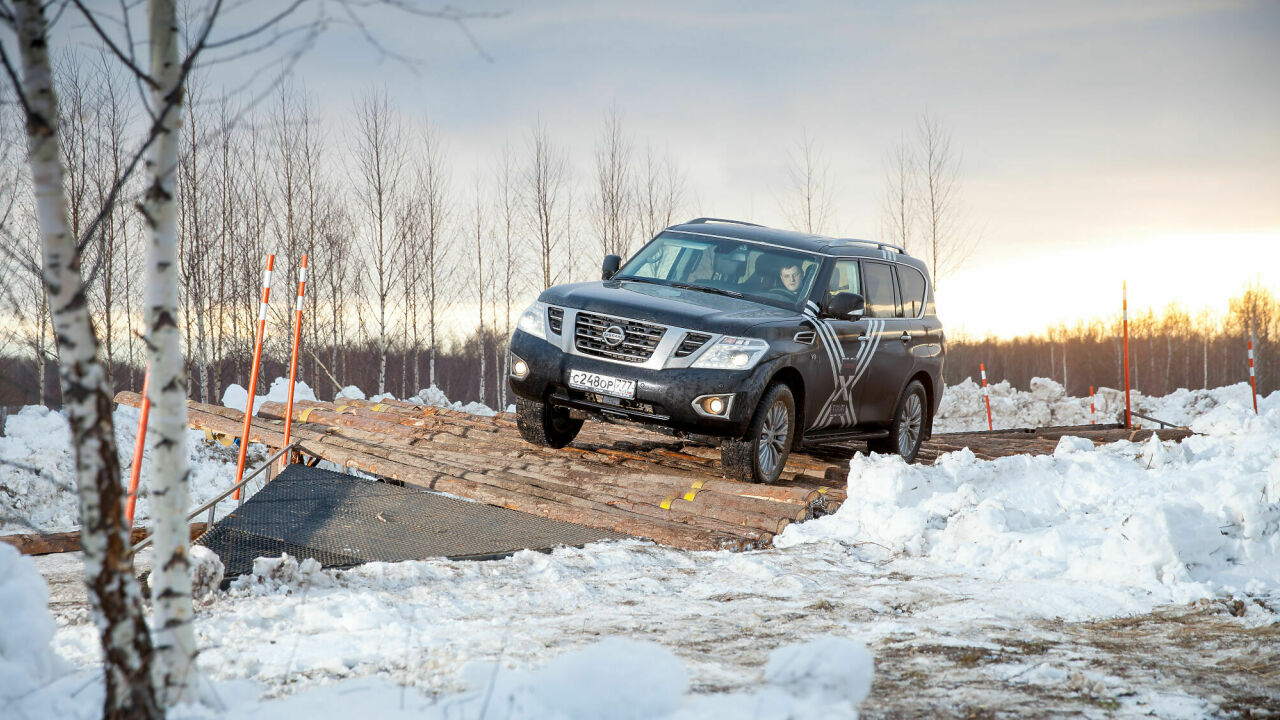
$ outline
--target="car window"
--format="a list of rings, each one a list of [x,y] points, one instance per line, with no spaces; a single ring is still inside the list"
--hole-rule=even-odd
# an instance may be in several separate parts
[[[710,238],[666,232],[660,235],[640,251],[619,270],[614,279],[642,278],[669,283],[676,283],[739,294],[748,299],[779,307],[794,309],[808,298],[821,262],[819,257],[809,253],[725,238]]]
[[[893,270],[890,265],[874,262],[864,262],[863,267],[867,316],[874,318],[891,318],[896,316],[896,307],[893,284]]]
[[[857,260],[840,260],[835,263],[828,287],[828,293],[833,295],[840,292],[851,292],[861,294],[861,283]]]
[[[903,266],[896,266],[902,300],[903,309],[905,317],[914,318],[919,316],[924,306],[926,291],[926,284],[923,275],[914,268]]]

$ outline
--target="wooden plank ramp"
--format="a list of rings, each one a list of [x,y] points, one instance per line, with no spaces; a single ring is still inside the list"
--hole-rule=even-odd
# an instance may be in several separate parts
[[[628,534],[678,548],[743,550],[764,547],[789,524],[834,512],[844,501],[849,458],[866,447],[853,443],[790,456],[779,484],[761,485],[727,480],[721,474],[719,449],[670,437],[637,426],[588,422],[572,445],[556,450],[532,446],[520,439],[513,415],[502,413],[489,417],[398,401],[343,400],[336,403],[297,401],[291,433],[303,454],[380,477],[552,519]],[[1102,443],[1130,436],[1122,429],[1088,427],[938,435],[922,449],[920,461],[931,462],[941,453],[969,446],[982,459],[1022,453],[1049,454],[1063,434],[1081,435]],[[243,413],[220,406],[189,402],[189,425],[228,445],[242,432]],[[284,404],[266,401],[250,424],[250,441],[281,448]],[[142,398],[134,392],[120,392],[115,402],[136,407]],[[1160,431],[1161,438],[1178,436],[1176,431]]]

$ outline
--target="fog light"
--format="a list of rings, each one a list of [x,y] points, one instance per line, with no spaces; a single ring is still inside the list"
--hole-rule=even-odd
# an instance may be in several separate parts
[[[529,367],[525,361],[517,357],[513,357],[513,361],[511,367],[511,372],[512,376],[518,379],[524,379],[529,373]]]
[[[702,395],[694,400],[693,407],[698,414],[707,417],[722,419],[727,418],[732,407],[734,394]]]

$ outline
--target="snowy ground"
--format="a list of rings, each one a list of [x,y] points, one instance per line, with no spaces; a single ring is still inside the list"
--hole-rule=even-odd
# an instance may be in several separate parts
[[[688,553],[637,542],[610,543],[488,562],[421,561],[323,573],[277,560],[198,608],[198,631],[209,706],[181,713],[193,717],[344,717],[355,711],[448,718],[733,717],[852,717],[871,667],[862,645],[874,656],[874,681],[860,711],[870,717],[1079,715],[1185,717],[1226,716],[1280,709],[1280,392],[1262,400],[1262,416],[1253,416],[1246,385],[1139,401],[1147,413],[1205,433],[1182,441],[1104,446],[1064,438],[1054,455],[979,461],[966,452],[946,454],[933,466],[907,466],[895,458],[858,456],[851,461],[850,501],[836,515],[789,528],[770,550],[748,553]],[[17,642],[0,633],[0,691],[36,686],[16,707],[15,717],[93,716],[97,639],[85,611],[74,557],[10,560],[0,545],[0,614],[34,618],[44,602],[30,566],[35,564],[52,586],[55,626],[36,618]],[[1075,424],[1081,399],[1057,397],[1047,381],[1027,393],[996,390],[1010,425]],[[942,423],[986,422],[980,391],[963,385],[950,390]],[[24,680],[11,671],[23,659],[39,671]],[[978,399],[979,414],[969,412],[965,394]]]

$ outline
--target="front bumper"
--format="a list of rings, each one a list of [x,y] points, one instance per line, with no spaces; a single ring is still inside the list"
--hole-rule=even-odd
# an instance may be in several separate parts
[[[744,434],[769,373],[769,362],[762,362],[752,369],[743,371],[684,368],[655,369],[613,362],[582,355],[570,354],[541,339],[517,330],[511,339],[510,352],[527,363],[529,370],[525,378],[508,377],[510,387],[519,396],[532,401],[543,401],[607,418],[624,419],[690,433],[724,437],[739,437]],[[567,382],[570,368],[637,381],[634,401],[620,400],[569,388]],[[733,400],[726,417],[707,417],[698,413],[693,406],[694,399],[708,394],[733,394]]]

